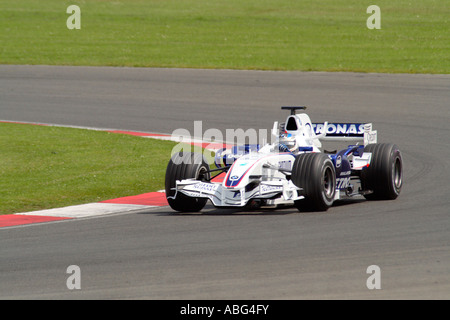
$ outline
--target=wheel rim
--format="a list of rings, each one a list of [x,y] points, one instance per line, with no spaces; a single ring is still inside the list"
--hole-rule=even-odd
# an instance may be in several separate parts
[[[331,169],[327,167],[324,173],[323,178],[323,191],[327,198],[331,198],[335,189],[334,184],[333,174]]]
[[[392,169],[393,170],[392,174],[394,187],[396,190],[399,190],[402,184],[402,166],[401,162],[399,158],[396,158],[395,162]]]

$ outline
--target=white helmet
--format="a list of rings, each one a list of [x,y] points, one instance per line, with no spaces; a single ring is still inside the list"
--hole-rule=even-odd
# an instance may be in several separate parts
[[[279,137],[279,150],[283,152],[292,152],[297,151],[298,148],[296,139],[295,139],[294,135],[290,134],[291,133],[282,132]]]

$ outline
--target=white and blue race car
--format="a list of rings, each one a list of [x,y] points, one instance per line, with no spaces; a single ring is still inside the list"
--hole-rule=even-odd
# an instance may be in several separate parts
[[[398,147],[390,143],[377,143],[377,132],[372,130],[372,123],[312,123],[308,115],[296,112],[306,107],[281,107],[291,111],[285,122],[280,127],[276,121],[271,132],[275,138],[273,143],[262,145],[244,145],[216,151],[215,164],[217,168],[211,169],[204,156],[198,153],[180,152],[173,155],[167,167],[165,179],[165,191],[168,202],[172,209],[182,212],[199,212],[209,200],[216,207],[234,208],[239,207],[276,207],[282,205],[294,205],[301,211],[326,211],[336,200],[361,195],[368,199],[396,199],[401,191],[403,170],[402,155]],[[363,144],[353,144],[340,151],[322,151],[321,140],[362,141]],[[225,173],[223,181],[215,182],[213,177]]]

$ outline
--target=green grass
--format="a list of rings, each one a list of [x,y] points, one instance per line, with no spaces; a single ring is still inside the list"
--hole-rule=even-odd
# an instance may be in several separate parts
[[[139,194],[164,189],[164,180],[165,170],[175,143],[172,142],[98,131],[69,128],[0,123],[0,214],[14,213],[93,202],[119,197]]]
[[[429,0],[417,1],[403,0],[393,1],[381,0],[375,2],[381,9],[381,30],[369,30],[366,26],[366,21],[370,15],[366,13],[367,6],[375,3],[356,0],[238,0],[88,0],[84,1],[38,0],[0,0],[0,64],[94,65],[160,67],[219,68],[275,70],[306,70],[419,73],[450,73],[450,1]],[[66,9],[71,3],[81,7],[81,30],[68,30],[66,26],[67,14]]]

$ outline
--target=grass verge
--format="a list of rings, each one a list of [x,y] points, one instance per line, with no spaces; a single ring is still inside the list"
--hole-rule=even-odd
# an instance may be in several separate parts
[[[23,212],[92,202],[155,191],[164,189],[164,176],[166,167],[175,143],[171,142],[99,131],[45,126],[0,123],[0,214]]]
[[[450,2],[435,0],[412,1],[408,0],[389,1],[380,0],[375,3],[381,8],[381,29],[369,30],[365,24],[370,15],[365,11],[373,3],[356,0],[305,0],[301,1],[285,0],[182,0],[117,0],[113,1],[95,0],[20,0],[0,0],[0,63],[10,64],[91,65],[156,67],[223,68],[235,69],[349,71],[372,72],[431,73],[450,73]],[[70,30],[66,27],[67,7],[74,4],[81,8],[81,30]]]

